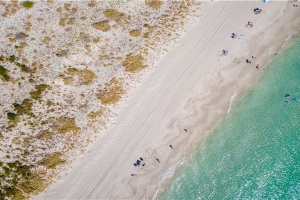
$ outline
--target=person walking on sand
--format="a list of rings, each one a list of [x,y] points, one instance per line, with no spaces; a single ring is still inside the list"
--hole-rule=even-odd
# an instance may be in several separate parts
[[[172,145],[169,145],[171,149],[173,149]]]
[[[187,129],[184,129],[185,132],[187,132]]]
[[[156,159],[160,164],[160,161],[157,157]]]

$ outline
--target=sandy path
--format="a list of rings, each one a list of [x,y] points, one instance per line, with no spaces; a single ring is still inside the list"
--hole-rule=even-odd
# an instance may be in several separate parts
[[[160,171],[173,162],[167,161],[172,151],[173,155],[178,154],[186,143],[181,143],[191,138],[195,123],[201,121],[201,114],[207,118],[209,109],[218,112],[223,101],[227,104],[236,87],[238,82],[255,67],[245,69],[244,58],[241,65],[228,66],[235,59],[245,57],[249,52],[249,46],[253,45],[253,40],[258,32],[262,32],[267,25],[274,22],[272,16],[279,7],[284,11],[284,6],[279,4],[271,4],[267,5],[260,2],[206,2],[202,4],[203,17],[197,26],[184,37],[173,48],[158,64],[156,70],[148,74],[136,90],[129,95],[129,99],[123,110],[119,114],[115,125],[106,136],[92,145],[82,159],[76,162],[72,171],[66,179],[55,184],[37,198],[42,199],[103,199],[140,198],[147,193],[147,185],[153,182],[157,182]],[[143,157],[146,162],[146,168],[137,168],[132,165],[139,157]],[[174,151],[169,148],[167,142],[180,136],[180,143],[172,143],[177,145]],[[266,14],[258,16],[253,14],[253,7],[261,7]],[[231,39],[230,36],[232,32],[243,33],[240,41]],[[202,104],[195,107],[192,102],[194,98],[203,99]],[[255,25],[251,30],[244,27],[248,21],[252,21]],[[229,53],[227,57],[220,56],[221,49],[228,49]],[[162,161],[161,165],[155,161],[156,156]],[[204,112],[193,113],[196,108]],[[138,174],[138,177],[130,177],[132,173]],[[189,132],[185,133],[182,128],[188,128]],[[282,11],[278,11],[278,17]],[[193,121],[189,116],[193,115]]]

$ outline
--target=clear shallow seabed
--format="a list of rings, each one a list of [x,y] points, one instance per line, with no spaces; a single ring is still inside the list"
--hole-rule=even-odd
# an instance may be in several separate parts
[[[296,38],[284,51],[280,53],[269,63],[265,73],[253,89],[240,100],[227,116],[216,128],[213,133],[202,142],[194,159],[190,164],[177,173],[171,185],[160,199],[176,199],[181,200],[206,199],[214,199],[218,200],[225,199],[300,199],[300,102],[294,102],[295,98],[300,98],[300,38]],[[285,94],[291,94],[291,99],[286,98]]]

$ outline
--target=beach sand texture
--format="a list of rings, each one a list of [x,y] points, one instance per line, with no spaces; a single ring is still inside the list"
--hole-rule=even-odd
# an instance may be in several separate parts
[[[70,164],[85,152],[87,146],[97,139],[105,136],[109,127],[114,126],[115,119],[123,105],[119,101],[126,102],[126,93],[134,89],[145,75],[156,67],[155,64],[193,23],[199,18],[198,12],[200,3],[196,2],[174,1],[156,1],[152,3],[148,1],[74,1],[70,2],[49,0],[32,2],[0,1],[0,32],[3,36],[0,45],[0,87],[1,91],[0,102],[0,139],[0,181],[2,185],[0,189],[0,199],[11,197],[19,199],[25,198],[42,191],[56,179],[63,179],[71,169]]]
[[[166,170],[187,155],[193,144],[202,137],[204,132],[220,118],[226,114],[233,95],[242,81],[255,78],[260,72],[254,68],[257,63],[262,67],[264,62],[276,55],[277,50],[284,44],[286,37],[299,27],[299,12],[292,6],[291,2],[272,2],[265,4],[260,1],[239,1],[231,2],[202,2],[201,9],[201,19],[198,24],[175,44],[171,49],[159,62],[156,69],[148,73],[135,90],[128,94],[128,100],[123,109],[119,113],[114,124],[106,135],[89,147],[86,154],[75,161],[67,178],[52,185],[34,199],[132,199],[151,198],[155,191]],[[147,166],[134,167],[133,163],[142,156]],[[263,10],[261,14],[255,15],[252,10],[257,7]],[[245,27],[249,20],[255,25],[249,29]],[[227,56],[221,55],[223,49],[229,50]],[[233,32],[237,34],[237,38],[232,39],[230,36]],[[245,59],[252,60],[252,64],[246,64]],[[161,163],[156,162],[155,158],[159,158]],[[245,84],[242,90],[248,90]],[[174,149],[170,149],[169,144],[172,144]],[[256,59],[252,59],[252,55],[256,55]],[[131,174],[137,174],[134,178]]]

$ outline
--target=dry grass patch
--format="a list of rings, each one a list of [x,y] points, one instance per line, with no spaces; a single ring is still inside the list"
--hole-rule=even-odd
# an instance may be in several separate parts
[[[59,7],[56,11],[60,13],[62,12],[62,7]]]
[[[44,166],[48,169],[54,169],[59,165],[65,164],[66,162],[66,161],[61,159],[62,154],[60,152],[56,152],[45,156],[42,161],[41,161],[38,163]]]
[[[145,0],[145,4],[150,7],[154,9],[156,9],[160,8],[161,4],[162,6],[162,1],[160,0]]]
[[[115,104],[121,100],[123,94],[125,94],[125,91],[121,83],[118,79],[114,78],[110,80],[110,82],[106,84],[105,88],[98,93],[97,96],[103,105]]]
[[[130,32],[130,36],[135,37],[139,37],[141,34],[141,30],[133,30],[131,31]]]
[[[41,41],[45,44],[48,43],[51,41],[51,38],[47,36]]]
[[[76,124],[75,119],[73,118],[64,118],[62,117],[58,119],[53,123],[52,128],[55,132],[57,132],[61,134],[64,134],[69,132],[73,132],[75,133],[79,131],[80,129]]]
[[[17,184],[17,188],[24,192],[26,194],[33,194],[35,195],[43,191],[48,185],[45,180],[46,179],[41,178],[40,174],[36,173],[31,173],[31,174],[30,178],[21,179],[18,185]],[[24,198],[18,198],[17,194],[14,199],[26,199]]]
[[[105,107],[101,107],[99,111],[95,112],[93,111],[88,114],[88,117],[91,119],[95,119],[103,116],[106,110],[106,108]]]
[[[124,15],[125,14],[121,13],[114,9],[108,9],[103,12],[103,13],[107,18],[112,19],[117,21],[121,19]]]
[[[93,28],[100,30],[104,32],[106,32],[110,30],[110,26],[108,21],[103,21],[101,22],[97,22],[93,24],[92,25]]]
[[[139,55],[128,54],[126,57],[125,62],[124,60],[123,65],[125,68],[125,72],[128,72],[135,73],[140,71],[147,67],[148,66],[143,64],[144,59],[142,55],[139,54]]]
[[[92,84],[95,78],[97,78],[96,74],[95,73],[91,71],[86,69],[82,70],[79,70],[75,68],[68,68],[68,75],[78,76],[79,81],[78,79],[80,85],[88,85]]]
[[[93,42],[94,43],[99,43],[100,41],[100,37],[98,37],[94,39]]]
[[[143,36],[143,38],[149,38],[150,36],[150,34],[149,33],[145,33]]]
[[[39,84],[41,85],[37,85],[35,86],[36,90],[36,91],[31,92],[30,94],[32,98],[36,100],[40,99],[40,97],[41,93],[49,87],[48,85],[44,84]]]
[[[67,24],[70,25],[74,25],[75,23],[75,18],[70,18]]]
[[[29,22],[26,23],[26,29],[25,27],[26,32],[29,32],[31,30],[32,24]]]
[[[62,18],[64,19],[60,19],[59,25],[63,27],[65,26],[66,19]]]
[[[73,80],[74,81],[73,77],[67,77],[63,75],[59,75],[59,78],[63,79],[63,81],[65,85],[69,85],[72,84]]]

